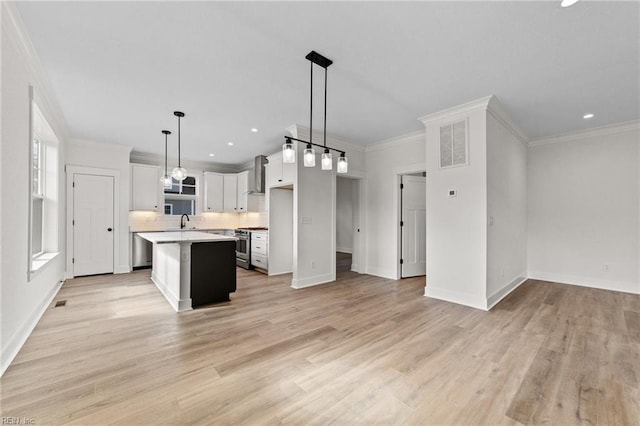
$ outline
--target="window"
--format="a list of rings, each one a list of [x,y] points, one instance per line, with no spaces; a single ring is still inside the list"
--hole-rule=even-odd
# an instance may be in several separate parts
[[[164,211],[165,215],[180,215],[185,214],[192,215],[196,214],[197,191],[197,181],[195,176],[188,176],[181,182],[172,178],[172,185],[164,189]]]
[[[43,145],[36,136],[32,142],[32,196],[31,194],[32,206],[31,225],[32,229],[31,236],[31,254],[38,257],[43,251],[43,211],[44,207],[43,178],[43,162],[44,152]]]
[[[58,251],[58,225],[59,205],[58,184],[59,176],[58,153],[58,141],[53,131],[32,98],[31,119],[31,127],[29,177],[31,184],[29,189],[30,193],[29,252],[30,266],[29,273],[34,272],[54,258]]]

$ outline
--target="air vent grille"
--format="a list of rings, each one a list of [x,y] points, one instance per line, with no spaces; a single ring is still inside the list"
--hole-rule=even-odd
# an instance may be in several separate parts
[[[468,164],[468,154],[467,129],[466,120],[461,121],[441,126],[440,129],[440,167],[443,168]]]

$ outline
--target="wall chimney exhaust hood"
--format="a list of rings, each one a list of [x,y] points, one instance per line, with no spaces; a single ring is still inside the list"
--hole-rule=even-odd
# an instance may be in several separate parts
[[[254,181],[251,186],[249,192],[251,194],[264,194],[266,185],[265,178],[265,166],[268,162],[267,157],[263,155],[255,156],[254,165]]]

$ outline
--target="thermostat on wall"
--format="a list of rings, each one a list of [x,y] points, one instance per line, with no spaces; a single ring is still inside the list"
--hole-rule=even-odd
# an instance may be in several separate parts
[[[455,189],[450,189],[448,192],[448,196],[451,197],[456,197],[457,195],[457,190]]]

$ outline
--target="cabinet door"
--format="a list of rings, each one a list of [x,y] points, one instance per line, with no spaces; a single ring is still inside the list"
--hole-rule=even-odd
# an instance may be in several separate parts
[[[203,211],[208,212],[219,212],[223,211],[223,175],[212,173],[205,173],[205,202]]]
[[[248,178],[249,172],[245,171],[237,174],[237,207],[239,212],[248,212]]]
[[[131,180],[132,184],[131,193],[131,210],[159,211],[160,187],[160,168],[156,166],[133,164],[131,166]]]
[[[285,184],[293,184],[296,164],[294,163],[283,163],[282,166],[282,183]]]
[[[223,211],[228,212],[234,212],[238,211],[237,202],[238,179],[237,175],[233,174],[223,175],[223,188],[224,186],[223,195]]]
[[[281,152],[272,155],[268,157],[268,177],[269,187],[281,186],[283,181],[282,176],[282,153]]]

